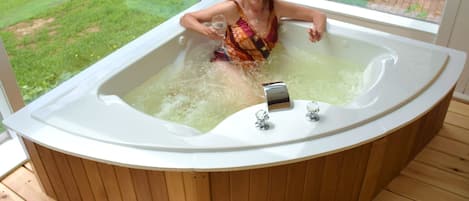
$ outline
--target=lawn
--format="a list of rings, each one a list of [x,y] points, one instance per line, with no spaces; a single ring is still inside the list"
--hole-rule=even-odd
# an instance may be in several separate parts
[[[368,3],[369,0],[331,0],[333,1],[347,4],[352,5],[360,6],[362,7],[366,7]]]
[[[0,37],[4,43],[14,70],[24,101],[28,103],[95,62],[176,14],[194,4],[198,0],[77,0],[1,0],[0,9]]]

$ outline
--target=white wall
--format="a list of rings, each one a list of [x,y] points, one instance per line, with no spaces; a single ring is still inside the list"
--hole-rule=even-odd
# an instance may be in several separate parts
[[[460,50],[469,53],[469,0],[447,0],[447,4],[445,8],[444,16],[436,42],[437,44]],[[456,88],[456,91],[461,93],[468,97],[469,97],[469,62],[466,62],[465,68]]]

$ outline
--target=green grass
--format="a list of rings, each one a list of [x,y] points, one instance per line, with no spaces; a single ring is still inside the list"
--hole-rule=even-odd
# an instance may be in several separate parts
[[[368,3],[368,0],[331,0],[333,1],[347,4],[352,5],[360,6],[362,7],[366,7]]]
[[[0,37],[4,42],[25,101],[29,102],[113,51],[161,23],[171,16],[197,2],[197,0],[114,0],[47,1],[52,3],[47,4],[42,0],[38,1],[43,9],[35,10],[29,0],[21,0],[2,0],[0,21],[6,25],[0,28]],[[19,28],[10,22],[22,22],[30,26],[39,20],[50,21],[30,34],[22,36],[14,31]],[[32,17],[21,13],[17,10],[34,10],[36,14]]]
[[[409,5],[406,10],[406,13],[410,14],[414,14],[416,18],[422,19],[426,19],[428,15],[429,14],[427,10],[424,9],[423,5],[422,5],[418,3],[414,3],[410,5]]]
[[[35,1],[27,0],[2,0],[2,2],[0,5],[0,10],[2,11],[0,14],[0,27],[5,27],[16,23],[33,17],[43,12],[49,8],[54,7],[68,0],[33,0]]]
[[[2,123],[0,121],[0,135],[2,135],[6,129],[4,127]]]

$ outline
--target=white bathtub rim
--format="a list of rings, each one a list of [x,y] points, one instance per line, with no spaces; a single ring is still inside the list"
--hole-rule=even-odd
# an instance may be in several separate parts
[[[280,165],[323,156],[349,149],[374,141],[406,125],[419,118],[446,95],[452,88],[457,80],[455,76],[462,72],[462,67],[453,67],[463,65],[465,57],[461,52],[452,52],[451,56],[459,55],[459,59],[449,62],[452,68],[445,70],[435,83],[412,101],[403,106],[399,109],[376,120],[374,126],[360,126],[339,134],[300,143],[264,148],[262,152],[258,149],[227,152],[205,153],[180,153],[140,149],[100,142],[73,135],[64,135],[63,131],[47,126],[43,132],[35,132],[31,135],[23,135],[22,133],[29,129],[19,131],[23,137],[48,148],[76,156],[111,164],[132,168],[155,170],[188,171],[228,171],[257,168]],[[275,158],[265,155],[269,152],[285,153],[286,156]],[[29,124],[38,124],[35,119],[27,118]],[[300,150],[305,147],[309,149]]]

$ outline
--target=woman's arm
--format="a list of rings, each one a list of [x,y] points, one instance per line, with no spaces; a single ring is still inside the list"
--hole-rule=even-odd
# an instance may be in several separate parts
[[[227,20],[227,23],[230,23],[235,16],[233,16],[233,9],[236,9],[235,4],[230,1],[226,1],[219,3],[208,8],[198,11],[187,13],[182,16],[180,20],[180,24],[186,28],[193,30],[202,34],[212,39],[217,40],[222,40],[223,38],[219,35],[216,32],[212,27],[208,27],[203,24],[203,22],[210,22],[212,17],[220,14],[224,15]]]
[[[312,42],[316,42],[320,40],[326,28],[326,20],[327,18],[325,14],[321,12],[314,9],[295,4],[283,1],[275,1],[275,11],[280,18],[285,17],[293,19],[313,22],[314,26],[308,30],[309,34],[309,38]]]

